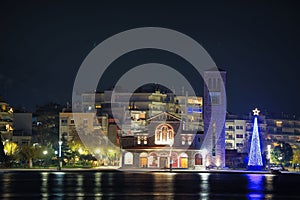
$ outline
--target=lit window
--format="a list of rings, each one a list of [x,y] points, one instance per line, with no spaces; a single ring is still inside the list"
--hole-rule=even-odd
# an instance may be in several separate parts
[[[158,125],[155,131],[155,144],[170,144],[170,141],[174,139],[174,132],[172,126],[168,124],[162,124]]]
[[[276,121],[276,126],[278,127],[282,127],[282,121]]]
[[[137,138],[137,144],[141,144],[141,137],[139,135]]]
[[[191,145],[192,143],[192,137],[190,135],[188,138],[188,144]]]
[[[183,135],[182,138],[182,143],[181,141],[182,145],[184,145],[186,144],[186,139]]]
[[[137,136],[137,144],[139,145],[143,145],[141,144],[146,145],[147,143],[147,136]]]
[[[95,108],[98,109],[102,108],[102,106],[100,105],[95,105]]]

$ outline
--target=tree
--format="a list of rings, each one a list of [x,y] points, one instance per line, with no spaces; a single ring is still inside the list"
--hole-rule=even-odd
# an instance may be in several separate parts
[[[18,148],[18,145],[14,142],[6,142],[4,146],[4,150],[8,153],[6,154],[11,156],[13,155],[17,152]]]
[[[21,160],[24,160],[28,162],[28,167],[31,168],[32,168],[32,159],[36,157],[37,155],[38,157],[38,153],[35,148],[31,145],[24,145],[19,148],[19,150],[18,155]]]
[[[255,169],[256,168],[261,168],[259,167],[263,166],[262,157],[261,151],[259,134],[258,127],[257,116],[255,116],[254,120],[254,124],[252,136],[251,145],[249,154],[248,167],[251,168]],[[258,115],[259,111],[257,109],[253,110],[254,114],[254,115]]]
[[[61,150],[62,158],[63,162],[65,159],[69,161],[72,157],[72,151],[69,146],[68,143],[67,139],[66,138],[66,133],[63,133],[62,136],[61,140],[62,142]]]
[[[279,164],[289,165],[293,158],[293,151],[291,146],[290,145],[290,144],[284,142],[280,142],[277,146],[275,146],[273,150],[271,152],[271,158],[272,162]]]
[[[300,149],[295,150],[293,152],[293,156],[292,163],[295,164],[300,164]]]
[[[1,135],[0,137],[0,165],[5,162],[5,158],[6,156],[4,151],[4,147],[3,143],[1,139]]]

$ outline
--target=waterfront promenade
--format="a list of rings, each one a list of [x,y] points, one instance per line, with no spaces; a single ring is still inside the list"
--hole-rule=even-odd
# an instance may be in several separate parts
[[[148,173],[163,172],[170,173],[170,169],[151,169],[125,168],[127,169],[116,167],[97,167],[93,168],[62,168],[61,170],[57,170],[57,168],[30,168],[32,169],[24,168],[4,168],[0,169],[0,173],[17,172],[35,172],[33,171],[40,172],[76,172],[80,171],[85,172],[118,172],[144,173]],[[252,174],[271,174],[271,171],[263,170],[259,171],[243,170],[221,169],[200,170],[186,169],[172,169],[172,173],[231,173]],[[293,169],[289,169],[288,171],[281,171],[280,175],[281,174],[296,174],[300,175],[300,171],[298,170],[294,171]]]

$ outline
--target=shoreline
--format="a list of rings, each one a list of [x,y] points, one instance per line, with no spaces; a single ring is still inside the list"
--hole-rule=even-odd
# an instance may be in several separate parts
[[[271,171],[261,170],[262,171],[244,170],[227,170],[229,169],[224,170],[220,169],[220,170],[215,169],[209,170],[201,170],[179,169],[173,169],[170,173],[170,169],[138,169],[130,168],[132,169],[127,168],[127,169],[115,167],[102,167],[100,168],[63,168],[60,170],[55,169],[57,168],[43,168],[27,169],[17,168],[11,169],[7,168],[0,169],[0,173],[10,173],[31,172],[61,172],[65,173],[72,172],[100,172],[131,173],[168,173],[172,174],[181,173],[217,173],[238,174],[262,174],[279,175],[284,174],[300,175],[300,171],[282,171],[278,173],[271,173]]]

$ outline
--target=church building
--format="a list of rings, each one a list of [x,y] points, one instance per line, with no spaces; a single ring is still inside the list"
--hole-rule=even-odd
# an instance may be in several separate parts
[[[222,168],[225,167],[225,124],[226,102],[226,95],[225,91],[226,75],[225,71],[212,71],[204,71],[204,100],[203,98],[204,113],[202,113],[202,104],[197,110],[201,117],[199,128],[194,130],[185,128],[189,123],[193,123],[194,116],[188,120],[179,114],[163,111],[146,119],[144,114],[140,120],[144,121],[144,128],[138,131],[128,132],[120,131],[121,161],[120,163],[122,168],[145,168],[156,169],[169,168],[204,170],[208,167]],[[193,112],[193,109],[186,107],[187,112]]]

